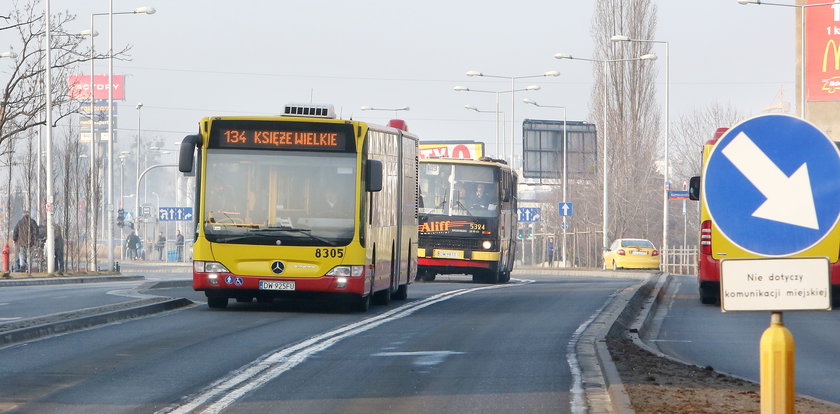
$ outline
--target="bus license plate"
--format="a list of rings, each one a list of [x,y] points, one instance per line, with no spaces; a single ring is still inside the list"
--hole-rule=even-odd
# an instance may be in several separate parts
[[[259,290],[272,290],[291,291],[295,290],[295,281],[259,281]]]
[[[463,253],[462,251],[440,250],[436,250],[434,253],[434,257],[445,258],[455,258],[459,259],[463,258]]]

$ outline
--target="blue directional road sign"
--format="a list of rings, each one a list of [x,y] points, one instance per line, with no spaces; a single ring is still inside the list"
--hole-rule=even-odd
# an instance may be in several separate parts
[[[158,210],[158,217],[159,221],[191,221],[193,217],[192,207],[160,207]]]
[[[573,214],[573,203],[571,202],[560,202],[558,205],[558,212],[559,216],[567,217],[571,217]]]
[[[517,208],[518,218],[519,222],[540,222],[540,208],[525,207]]]
[[[840,217],[840,152],[833,142],[809,122],[787,115],[773,114],[751,118],[730,129],[717,143],[709,157],[703,176],[704,201],[714,223],[727,239],[743,249],[760,256],[785,256],[799,253],[817,245],[833,230]]]

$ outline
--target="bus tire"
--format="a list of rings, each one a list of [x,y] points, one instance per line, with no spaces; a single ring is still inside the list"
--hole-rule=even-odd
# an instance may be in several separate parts
[[[365,313],[369,311],[371,303],[371,296],[373,295],[367,294],[369,295],[360,296],[355,300],[356,302],[354,308],[354,310],[360,313]]]
[[[432,282],[436,279],[436,274],[430,271],[423,271],[420,277],[424,282]]]
[[[222,309],[227,307],[228,303],[228,298],[225,296],[217,296],[207,296],[207,303],[210,308],[218,309]]]
[[[393,295],[392,299],[399,300],[406,300],[407,298],[407,292],[408,284],[401,284],[397,289]]]
[[[717,295],[711,290],[706,288],[700,287],[699,290],[699,296],[701,304],[708,305],[714,305],[717,303],[718,299]]]
[[[389,305],[391,301],[391,285],[389,284],[388,288],[374,293],[374,300],[375,304],[380,305]]]
[[[500,281],[500,272],[490,269],[485,272],[486,282],[492,284],[498,284]]]

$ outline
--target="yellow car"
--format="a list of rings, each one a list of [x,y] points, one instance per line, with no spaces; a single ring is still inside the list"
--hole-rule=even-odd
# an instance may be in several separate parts
[[[650,240],[640,239],[617,239],[612,244],[608,250],[604,252],[603,259],[604,270],[610,268],[614,270],[621,268],[644,269],[658,269],[660,266],[660,256],[659,252]]]

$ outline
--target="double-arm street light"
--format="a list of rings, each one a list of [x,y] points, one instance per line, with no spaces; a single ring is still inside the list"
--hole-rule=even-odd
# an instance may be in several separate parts
[[[496,95],[496,110],[497,116],[496,120],[497,124],[497,141],[498,143],[499,131],[499,95],[505,93],[511,93],[511,96],[514,96],[515,92],[526,91],[536,91],[541,89],[541,87],[537,85],[530,85],[521,89],[515,89],[499,91],[473,89],[462,86],[455,86],[454,91],[466,92],[492,93]],[[509,165],[513,168],[514,154],[514,137],[515,125],[511,129],[511,140]],[[502,148],[501,152],[497,152],[497,156],[503,159],[505,158],[505,153],[504,146],[502,143],[501,148]],[[512,124],[515,124],[512,112],[511,118],[512,120]],[[469,75],[469,71],[468,76],[487,76],[485,75]]]
[[[563,53],[558,53],[553,56],[557,59],[563,59],[587,61],[604,64],[603,109],[603,208],[602,249],[609,249],[608,228],[608,219],[609,221],[608,209],[608,119],[607,119],[608,105],[608,95],[607,95],[609,76],[609,63],[646,60],[656,60],[656,56],[652,54],[647,54],[634,58],[612,59],[598,59],[573,57],[572,55]]]
[[[542,105],[530,99],[526,98],[522,102],[539,107],[563,109],[563,140],[562,149],[563,153],[562,182],[562,201],[564,205],[567,201],[567,133],[567,112],[565,106],[546,105]],[[566,266],[567,221],[567,217],[564,213],[562,216],[562,256],[563,266]]]
[[[498,106],[498,99],[497,102],[497,110],[481,110],[477,107],[473,105],[469,104],[464,105],[465,109],[474,111],[480,113],[494,113],[496,118],[496,139],[496,156],[499,157],[501,145],[501,143],[504,139],[503,136],[500,141],[500,136],[499,117],[501,114],[501,123],[504,124],[505,122],[504,112],[499,111]]]
[[[515,82],[517,79],[521,79],[543,77],[556,77],[561,74],[557,71],[548,71],[541,74],[518,76],[506,76],[485,74],[478,71],[471,70],[466,73],[467,76],[473,77],[477,76],[480,77],[510,79],[511,83],[510,91],[511,95],[511,127],[510,164],[511,168],[514,168],[515,152],[516,130],[515,107],[515,92],[518,91],[515,86]]]
[[[806,28],[805,9],[810,7],[827,6],[832,6],[835,10],[835,17],[840,13],[840,3],[833,2],[813,4],[791,4],[768,2],[760,0],[736,0],[741,5],[751,4],[798,8],[800,15],[800,117],[805,119],[806,114],[806,84],[805,80],[806,74]]]
[[[113,206],[114,200],[113,165],[113,144],[114,140],[113,125],[113,15],[142,14],[152,15],[157,11],[152,7],[147,6],[136,8],[132,11],[118,12],[113,12],[113,0],[109,0],[109,13],[91,13],[91,33],[95,33],[94,28],[94,20],[95,16],[109,15],[108,75],[108,83],[107,87],[108,95],[108,118],[107,167],[107,197],[103,197],[106,208],[106,218],[107,222],[106,229],[109,269],[114,269],[114,250],[113,231],[114,211]],[[94,98],[94,67],[93,60],[94,56],[93,41],[93,36],[91,36],[91,77],[90,82],[91,114],[91,139],[95,141],[95,124],[93,120]]]
[[[611,37],[611,42],[627,42],[654,43],[663,44],[665,48],[665,119],[664,123],[665,127],[664,142],[664,170],[663,193],[663,212],[662,251],[663,255],[667,260],[668,245],[669,192],[670,188],[669,175],[669,133],[670,129],[669,116],[669,42],[649,39],[634,39],[624,35],[615,35]]]

